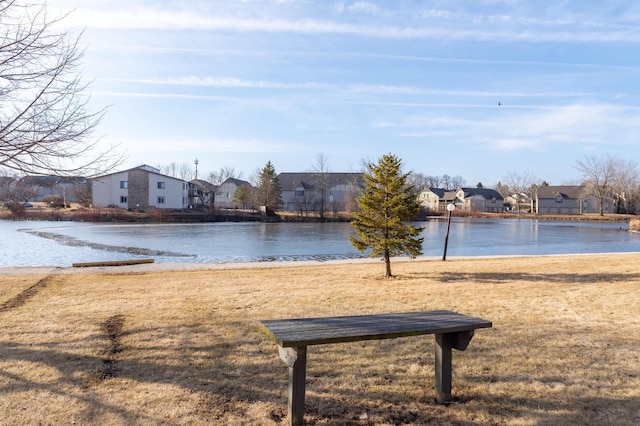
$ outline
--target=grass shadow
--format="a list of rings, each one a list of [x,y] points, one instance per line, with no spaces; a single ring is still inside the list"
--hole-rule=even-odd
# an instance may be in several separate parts
[[[428,279],[444,283],[466,282],[487,283],[496,284],[516,281],[558,283],[565,284],[577,283],[582,284],[627,282],[635,280],[640,280],[640,274],[608,273],[601,273],[597,274],[587,273],[583,274],[557,273],[536,273],[510,272],[506,273],[498,272],[485,273],[471,272],[448,272],[434,275],[426,273],[418,273],[406,274],[412,279]]]

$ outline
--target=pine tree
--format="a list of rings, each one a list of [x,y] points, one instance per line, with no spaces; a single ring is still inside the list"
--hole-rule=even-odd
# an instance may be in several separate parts
[[[275,169],[272,163],[268,161],[261,171],[258,180],[258,184],[256,190],[256,206],[265,206],[268,211],[276,211],[282,204],[281,190]]]
[[[235,190],[234,194],[233,203],[241,205],[243,209],[249,208],[250,204],[252,194],[251,191],[251,187],[247,184],[242,184]]]
[[[417,237],[423,229],[412,226],[403,222],[411,219],[417,215],[421,207],[417,200],[416,194],[412,186],[407,184],[407,179],[410,173],[403,174],[401,170],[401,160],[392,154],[388,154],[381,157],[377,164],[368,163],[369,172],[364,174],[365,188],[357,201],[361,212],[355,213],[352,224],[358,235],[350,237],[351,244],[361,252],[370,249],[370,257],[382,256],[386,267],[385,277],[391,277],[390,257],[405,254],[414,257],[421,254],[423,238]]]

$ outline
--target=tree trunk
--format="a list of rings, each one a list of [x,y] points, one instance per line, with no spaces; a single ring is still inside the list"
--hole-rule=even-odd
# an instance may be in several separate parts
[[[390,253],[388,249],[386,249],[384,253],[384,258],[386,269],[385,277],[390,277],[392,276],[391,272]]]

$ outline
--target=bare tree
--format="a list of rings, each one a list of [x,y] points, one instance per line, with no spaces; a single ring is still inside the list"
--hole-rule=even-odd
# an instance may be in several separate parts
[[[528,198],[532,198],[532,192],[535,188],[535,184],[538,178],[530,171],[509,171],[503,178],[502,183],[504,192],[505,188],[507,192],[515,198],[518,214],[520,214],[520,204]]]
[[[450,191],[459,189],[466,186],[466,181],[463,177],[458,175],[456,176],[450,176],[446,174],[440,177],[440,183],[446,190]]]
[[[164,164],[160,164],[155,167],[160,171],[161,175],[162,174],[173,177],[178,177],[178,173],[179,167],[177,163],[175,162],[170,162],[172,163]]]
[[[596,197],[599,202],[599,212],[603,217],[605,201],[612,191],[616,176],[616,165],[617,159],[609,155],[605,155],[600,157],[590,156],[585,156],[585,159],[576,161],[576,168],[580,173],[585,186],[585,192]]]
[[[226,180],[230,178],[234,178],[241,179],[242,173],[236,172],[235,168],[228,166],[222,166],[219,170],[215,171],[209,173],[207,177],[207,181],[214,185],[218,186]]]
[[[617,213],[630,213],[635,212],[635,205],[640,195],[639,192],[640,180],[638,172],[638,165],[636,161],[628,159],[615,159],[615,175],[612,188],[616,198],[617,208]]]
[[[510,195],[511,195],[510,192],[509,188],[500,181],[494,185],[494,189],[504,198]]]
[[[426,178],[426,182],[427,188],[439,188],[442,184],[442,178],[439,176],[433,175],[435,176],[427,175]]]
[[[184,162],[179,165],[178,170],[179,175],[180,179],[187,181],[190,181],[193,177],[194,173],[189,163]]]
[[[326,155],[322,153],[318,153],[316,156],[316,162],[313,166],[315,185],[320,195],[320,204],[319,215],[321,219],[324,218],[327,193],[329,191],[328,172],[329,172],[328,159]]]
[[[433,187],[438,187],[431,184],[435,181],[432,181],[433,177],[426,175],[422,173],[412,173],[408,178],[408,184],[415,188],[416,193],[420,193],[426,189]]]
[[[25,173],[40,174],[70,175],[74,174],[97,175],[120,164],[123,158],[115,153],[115,147],[111,146],[104,150],[99,148],[99,139],[91,139],[92,132],[103,117],[105,109],[92,113],[87,110],[88,97],[82,95],[87,87],[78,71],[83,52],[79,47],[80,36],[74,37],[67,31],[57,32],[53,29],[64,17],[50,19],[44,4],[23,3],[19,0],[0,0],[0,166]]]
[[[86,207],[90,207],[92,203],[92,182],[89,180],[85,180],[87,181],[76,182],[72,188],[71,194],[78,202],[81,206]]]
[[[4,170],[0,175],[0,199],[4,204],[12,213],[14,216],[19,217],[24,213],[24,204],[30,199],[37,195],[37,189],[26,179],[20,179],[18,175],[14,173],[8,173]]]

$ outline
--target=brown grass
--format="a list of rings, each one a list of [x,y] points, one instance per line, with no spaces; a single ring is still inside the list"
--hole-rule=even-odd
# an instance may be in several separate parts
[[[640,254],[394,262],[395,278],[384,280],[382,264],[329,264],[321,266],[233,269],[200,271],[55,275],[21,306],[0,311],[0,424],[67,424],[168,425],[189,424],[276,425],[285,423],[287,374],[285,365],[278,359],[276,346],[257,330],[258,319],[448,309],[492,320],[495,327],[478,331],[466,352],[454,352],[453,392],[460,402],[446,407],[433,402],[433,340],[432,336],[309,347],[306,420],[309,424],[356,425],[443,424],[471,425],[634,424],[640,423]],[[0,277],[0,304],[37,283],[43,276]]]
[[[640,220],[638,219],[631,219],[630,222],[629,226],[630,230],[635,231],[640,231]]]

